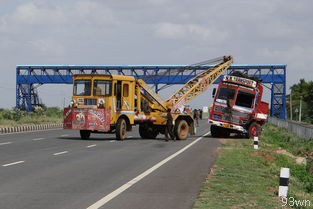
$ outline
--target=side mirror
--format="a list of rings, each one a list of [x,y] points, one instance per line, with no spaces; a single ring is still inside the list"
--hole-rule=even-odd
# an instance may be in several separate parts
[[[216,88],[214,88],[212,94],[212,98],[214,98],[216,93]]]

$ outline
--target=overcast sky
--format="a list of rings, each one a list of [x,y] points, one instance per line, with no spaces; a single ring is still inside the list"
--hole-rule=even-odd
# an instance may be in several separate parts
[[[312,12],[313,0],[220,0],[216,1],[204,0],[132,0],[128,1],[112,0],[0,0],[0,93],[3,97],[0,101],[0,107],[10,108],[15,106],[15,67],[19,64],[118,64],[190,64],[224,55],[233,55],[236,64],[287,64],[287,88],[296,83],[302,78],[313,80],[311,65],[313,54],[313,16]],[[50,85],[39,87],[40,96],[45,104],[49,106],[62,106],[64,98],[68,100],[71,93],[70,87]],[[201,97],[191,104],[198,106],[208,105],[205,97]]]

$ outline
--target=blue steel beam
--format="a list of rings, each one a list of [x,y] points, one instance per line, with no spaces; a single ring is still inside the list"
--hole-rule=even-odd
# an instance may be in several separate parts
[[[154,85],[156,91],[158,91],[162,88],[159,84],[171,85],[176,84],[184,84],[199,73],[214,66],[210,65],[197,66],[179,65],[96,65],[18,65],[16,69],[16,106],[27,110],[28,111],[32,111],[35,104],[40,106],[35,84],[72,84],[72,76],[75,74],[110,74],[131,75],[137,78],[143,78],[148,83]],[[240,71],[259,78],[266,84],[270,84],[271,94],[271,116],[277,117],[282,119],[286,119],[286,65],[282,64],[234,64],[228,69],[226,74],[230,74],[235,71]],[[220,81],[221,77],[214,83],[216,84]]]

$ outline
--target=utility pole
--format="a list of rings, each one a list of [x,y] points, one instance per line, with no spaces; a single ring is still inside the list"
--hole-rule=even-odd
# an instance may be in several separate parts
[[[301,122],[301,118],[302,108],[302,96],[300,96],[300,101],[299,114],[299,122]]]
[[[293,116],[292,105],[292,91],[291,89],[290,96],[290,120],[293,120]]]
[[[298,113],[299,111],[297,107],[295,110],[296,115],[296,119],[298,117]]]

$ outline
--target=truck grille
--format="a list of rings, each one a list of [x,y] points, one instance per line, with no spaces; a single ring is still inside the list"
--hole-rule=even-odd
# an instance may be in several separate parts
[[[215,106],[214,109],[213,119],[217,120],[221,120],[227,122],[237,124],[243,124],[247,121],[249,117],[249,113],[244,113],[237,110],[233,110],[233,108],[230,112],[230,109],[226,107],[220,106]],[[221,114],[215,114],[218,112],[223,113]]]
[[[97,99],[84,99],[84,105],[97,105]]]

